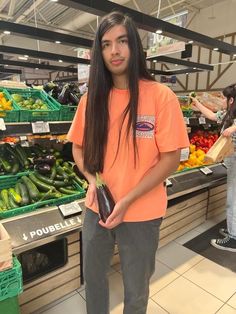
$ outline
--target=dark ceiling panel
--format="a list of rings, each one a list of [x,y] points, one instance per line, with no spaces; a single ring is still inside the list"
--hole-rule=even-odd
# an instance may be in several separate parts
[[[13,54],[22,55],[26,55],[37,58],[41,59],[54,60],[56,61],[61,60],[64,62],[66,62],[76,64],[90,64],[90,60],[69,56],[40,51],[22,48],[13,47],[0,45],[0,52],[8,53]]]
[[[173,58],[166,56],[159,56],[155,57],[151,57],[147,58],[148,61],[152,61],[155,60],[158,62],[168,63],[181,65],[193,68],[195,67],[195,68],[207,70],[211,71],[214,70],[214,67],[210,65],[199,63],[183,60],[175,58]]]
[[[82,47],[91,48],[93,41],[88,39],[83,38],[62,33],[52,31],[40,28],[25,25],[17,23],[13,23],[5,21],[0,21],[0,29],[4,31],[5,30],[9,30],[12,34],[29,38],[38,39],[40,40],[52,42],[59,41],[64,45],[68,45],[78,47]]]
[[[184,41],[193,40],[197,45],[203,46],[207,48],[212,49],[217,47],[219,52],[232,55],[236,53],[236,46],[231,45],[229,44],[212,38],[190,30],[183,28],[148,15],[142,13],[110,1],[102,0],[96,1],[98,0],[58,0],[58,4],[59,3],[69,7],[91,13],[92,14],[102,16],[115,10],[121,11],[129,14],[134,20],[139,28],[143,29],[150,32],[154,32],[159,29],[163,30],[163,35],[180,40],[186,40]]]
[[[16,61],[12,60],[8,60],[0,59],[0,64],[4,64],[16,66],[20,67],[37,68],[47,70],[62,71],[72,73],[77,73],[77,68],[64,67],[60,66],[50,65],[41,64],[26,62]]]

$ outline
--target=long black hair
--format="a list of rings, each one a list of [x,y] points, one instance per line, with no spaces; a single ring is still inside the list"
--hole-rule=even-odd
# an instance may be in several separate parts
[[[85,129],[83,143],[83,150],[84,166],[87,171],[93,174],[103,171],[104,163],[104,159],[108,135],[108,127],[109,115],[108,108],[109,94],[113,86],[112,76],[106,67],[103,59],[102,52],[101,41],[105,33],[113,27],[117,25],[122,25],[126,28],[129,48],[132,53],[129,61],[128,70],[128,84],[130,96],[129,102],[124,112],[123,121],[128,113],[128,125],[127,134],[132,129],[134,150],[137,151],[135,128],[137,120],[137,113],[139,93],[139,79],[154,80],[148,71],[146,65],[145,56],[140,38],[136,26],[130,17],[120,12],[112,12],[104,17],[98,27],[92,49],[87,101],[85,119]]]
[[[227,99],[227,112],[222,122],[222,128],[225,129],[231,126],[236,118],[236,83],[227,87],[223,90],[223,94]],[[233,103],[231,104],[229,104],[229,102],[232,97],[233,99]]]

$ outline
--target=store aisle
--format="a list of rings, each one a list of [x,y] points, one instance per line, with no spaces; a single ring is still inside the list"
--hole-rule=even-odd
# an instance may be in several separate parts
[[[225,218],[221,216],[205,223],[165,246],[159,249],[156,259],[156,272],[152,278],[150,288],[150,296],[147,314],[164,314],[168,313],[173,314],[236,314],[236,273],[233,272],[186,248],[182,244],[197,236]],[[51,314],[86,314],[84,287],[80,289],[44,309],[34,313]],[[111,314],[122,314],[122,306],[123,291],[120,265],[118,264],[112,268],[109,275],[111,291]]]

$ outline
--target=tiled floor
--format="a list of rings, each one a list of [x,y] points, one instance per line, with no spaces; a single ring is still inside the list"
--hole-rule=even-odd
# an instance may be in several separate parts
[[[156,271],[152,278],[150,286],[150,298],[149,300],[147,314],[215,314],[236,314],[236,274],[229,270],[209,260],[182,246],[182,244],[190,240],[222,220],[222,216],[205,223],[165,246],[159,249],[156,258]],[[79,289],[79,290],[56,302],[39,312],[45,314],[86,314],[84,286]],[[120,269],[120,265],[115,265],[111,270],[109,275],[111,296],[110,304],[110,314],[122,314],[123,303],[122,305],[123,292],[122,279]]]

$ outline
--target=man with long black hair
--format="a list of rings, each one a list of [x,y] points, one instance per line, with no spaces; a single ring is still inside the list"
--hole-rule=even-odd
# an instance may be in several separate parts
[[[149,280],[155,269],[155,256],[158,245],[160,224],[165,213],[167,204],[167,199],[164,181],[178,166],[180,158],[180,149],[189,146],[188,138],[182,114],[175,94],[167,87],[156,82],[148,72],[140,38],[136,28],[131,18],[119,12],[113,12],[103,18],[97,30],[92,51],[90,73],[87,95],[83,96],[80,103],[67,138],[73,143],[73,154],[75,162],[90,182],[86,198],[86,213],[83,228],[83,259],[87,310],[87,314],[109,314],[109,291],[107,275],[116,242],[118,246],[124,285],[124,314],[146,314],[149,292]],[[105,223],[99,218],[96,194],[95,176],[96,172],[100,174],[113,195],[115,202],[114,210]]]

